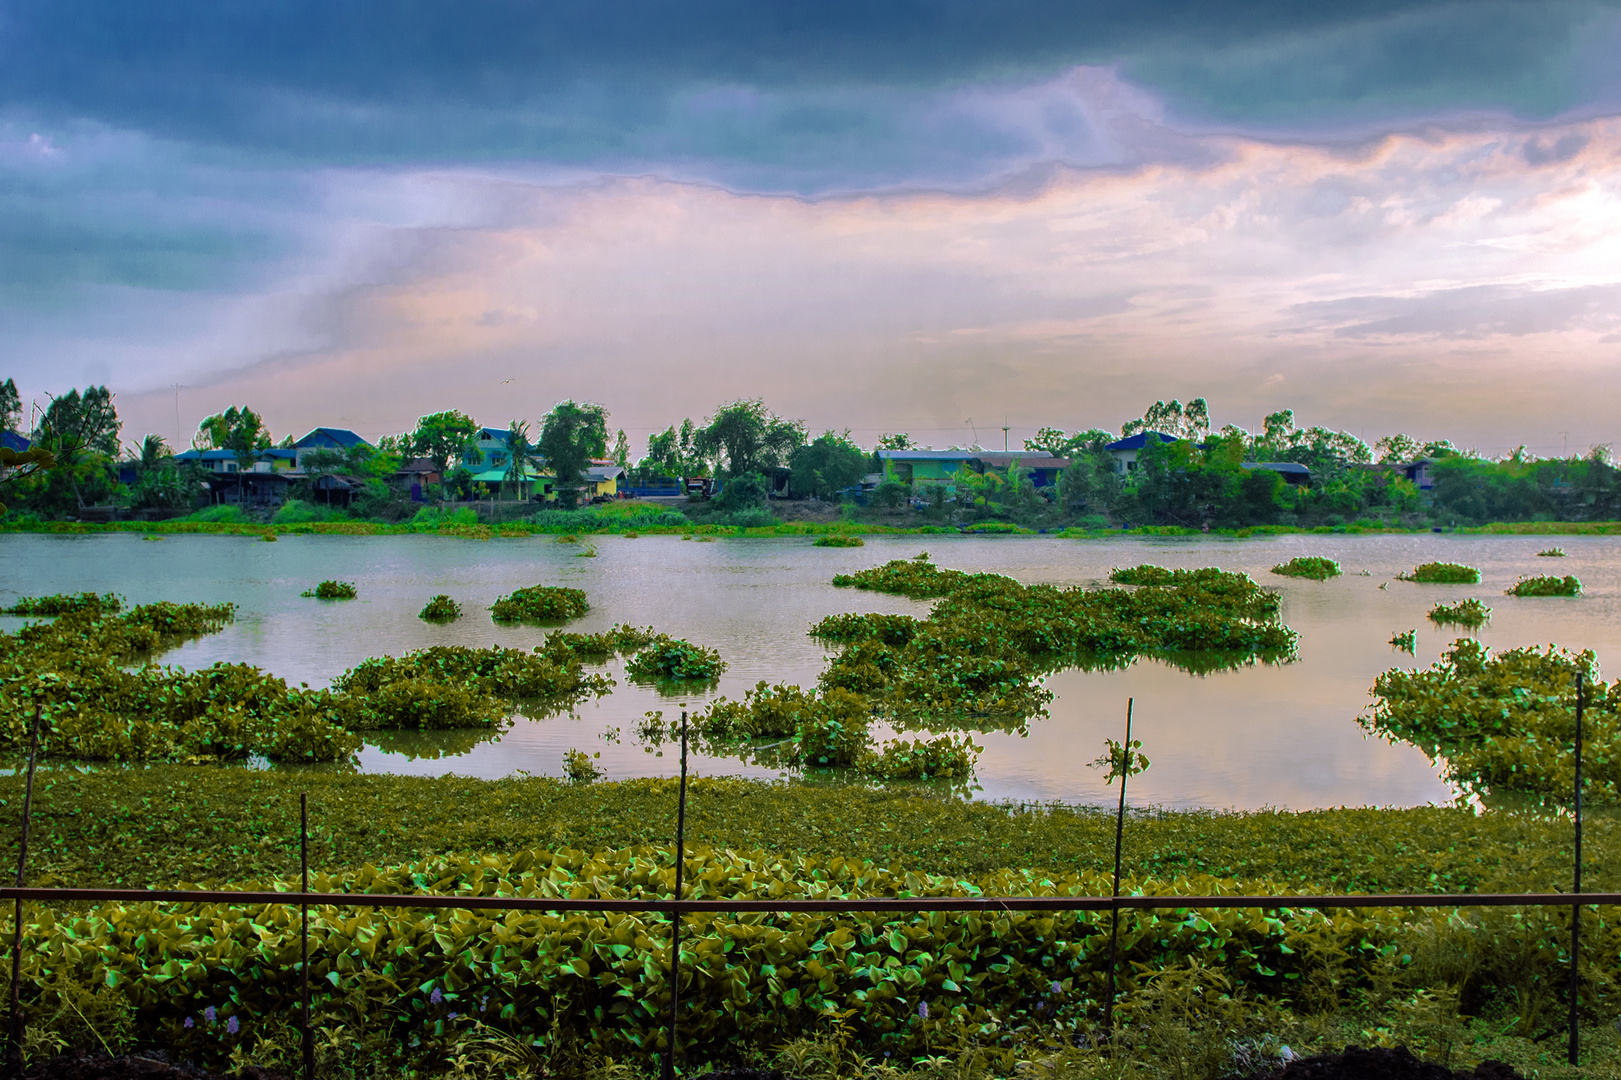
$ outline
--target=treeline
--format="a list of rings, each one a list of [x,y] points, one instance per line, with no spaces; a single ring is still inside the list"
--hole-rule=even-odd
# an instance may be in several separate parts
[[[1475,524],[1497,521],[1621,519],[1621,479],[1606,446],[1565,458],[1535,458],[1522,448],[1497,460],[1439,441],[1392,433],[1369,444],[1345,431],[1298,425],[1290,409],[1270,414],[1256,433],[1230,425],[1212,431],[1207,403],[1198,397],[1187,404],[1159,401],[1115,431],[1045,427],[1023,443],[1024,458],[1000,467],[967,464],[947,478],[915,480],[886,467],[878,451],[921,448],[906,432],[883,435],[870,449],[831,429],[812,437],[803,422],[780,416],[758,398],[728,402],[699,422],[689,417],[652,436],[638,459],[623,429],[610,436],[608,410],[597,403],[559,402],[536,422],[510,421],[492,456],[480,455],[480,423],[455,409],[424,415],[411,431],[346,448],[308,451],[300,459],[306,485],[332,473],[360,482],[347,516],[395,521],[413,511],[398,479],[403,464],[425,458],[440,481],[425,495],[447,499],[522,499],[526,480],[544,472],[563,508],[583,497],[582,476],[593,463],[610,461],[624,468],[626,486],[674,488],[688,478],[708,478],[711,494],[688,505],[689,516],[765,525],[803,499],[839,505],[846,516],[952,524],[1005,521],[1032,526],[1146,524],[1194,527]],[[88,506],[189,509],[206,503],[209,491],[200,462],[181,460],[158,434],[123,449],[113,395],[103,386],[58,395],[27,425],[28,437],[57,458],[51,470],[6,470],[6,500],[16,509],[42,516],[66,516]],[[278,442],[252,408],[234,407],[202,420],[192,444],[197,449],[231,451],[243,472],[273,446],[291,447],[290,433]],[[0,382],[0,422],[8,433],[25,430],[16,386]],[[1039,456],[1067,461],[1056,482],[1037,487],[1025,462]],[[1128,469],[1110,443],[1141,433],[1160,433],[1172,441],[1148,438]],[[1250,467],[1284,462],[1310,470],[1291,484],[1277,469]],[[503,479],[489,483],[492,463]]]

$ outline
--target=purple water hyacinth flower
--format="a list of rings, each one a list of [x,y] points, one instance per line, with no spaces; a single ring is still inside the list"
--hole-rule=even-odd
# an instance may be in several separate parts
[[[439,987],[435,987],[432,991],[429,998],[431,1004],[438,1005],[443,999],[443,995]]]
[[[227,1021],[226,1029],[229,1034],[236,1034],[239,1030],[240,1026],[239,1021],[237,1016],[233,1015]]]
[[[454,1019],[458,1016],[458,1012],[452,1011],[447,1014],[447,1019]]]
[[[194,1027],[194,1021],[190,1016],[186,1016],[183,1022],[183,1027],[186,1029],[190,1029]]]
[[[204,1009],[204,1016],[210,1024],[216,1022],[217,1016],[217,1012],[215,1007],[211,1005]]]
[[[918,1007],[918,1017],[925,1020],[929,1017],[929,1009],[926,1001],[920,1001]]]
[[[1051,991],[1053,994],[1057,994],[1061,992],[1061,984],[1057,981],[1053,981],[1051,984]]]

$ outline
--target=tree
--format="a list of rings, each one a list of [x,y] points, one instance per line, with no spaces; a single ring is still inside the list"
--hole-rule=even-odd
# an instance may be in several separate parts
[[[18,391],[13,378],[7,378],[0,386],[0,430],[17,432],[22,422],[22,407]]]
[[[616,435],[611,456],[615,464],[622,469],[629,470],[631,466],[630,458],[631,454],[630,442],[624,430],[619,428]]]
[[[130,505],[137,508],[177,508],[190,505],[199,488],[197,476],[183,473],[175,463],[171,449],[161,435],[147,434],[137,449],[137,478],[130,490]]]
[[[841,435],[828,430],[810,443],[794,450],[789,460],[790,475],[788,485],[790,493],[798,497],[813,496],[830,501],[836,499],[838,492],[859,482],[867,470],[867,455],[850,440],[848,429]]]
[[[886,450],[891,451],[913,449],[916,445],[908,434],[904,433],[881,435],[874,450]]]
[[[1418,442],[1406,434],[1399,433],[1380,438],[1374,445],[1374,450],[1380,463],[1388,463],[1399,464],[1411,462],[1420,456],[1422,448]]]
[[[694,445],[696,435],[693,422],[687,417],[678,429],[674,426],[649,437],[647,454],[638,465],[639,469],[648,474],[680,478],[707,474],[707,464]]]
[[[1156,401],[1145,413],[1141,419],[1129,421],[1122,426],[1121,433],[1124,438],[1148,430],[1200,442],[1208,433],[1210,426],[1207,403],[1203,397],[1191,400],[1185,408],[1176,398],[1170,402]]]
[[[252,469],[259,454],[273,445],[273,440],[261,417],[249,408],[232,406],[222,413],[204,419],[199,426],[199,438],[204,439],[215,449],[231,450],[237,461],[237,483],[240,490],[244,482],[242,474]]]
[[[694,444],[698,452],[706,457],[725,458],[725,476],[764,472],[782,466],[793,451],[805,443],[805,433],[802,423],[781,418],[767,409],[761,399],[744,399],[722,406],[695,437]]]
[[[420,417],[416,428],[408,438],[408,452],[431,461],[441,478],[448,479],[449,464],[454,459],[459,460],[476,448],[478,425],[469,417],[457,410],[450,410]],[[441,482],[442,493],[445,485]]]
[[[558,404],[544,418],[537,448],[553,473],[560,502],[570,509],[576,504],[581,477],[593,459],[606,456],[607,439],[606,422],[608,414],[604,406],[592,403],[577,403],[570,399]]]
[[[1090,452],[1101,452],[1104,447],[1115,440],[1112,433],[1098,429],[1079,431],[1072,435],[1067,435],[1060,429],[1045,427],[1039,429],[1035,437],[1024,441],[1024,450],[1039,452],[1055,458],[1073,458],[1080,454]]]
[[[86,495],[93,501],[112,496],[115,487],[112,466],[120,447],[119,431],[121,426],[111,394],[105,386],[90,386],[81,394],[77,389],[53,398],[41,417],[32,437],[34,443],[54,456],[56,467],[49,472],[42,495],[45,504],[59,506],[70,491],[76,508],[87,505]]]
[[[528,440],[528,422],[515,420],[510,423],[505,442],[508,465],[503,481],[503,487],[510,482],[518,485],[521,495],[521,484],[526,478],[531,459],[532,447]]]

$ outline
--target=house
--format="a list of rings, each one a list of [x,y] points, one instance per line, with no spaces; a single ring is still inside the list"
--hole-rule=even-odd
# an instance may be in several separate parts
[[[31,448],[31,440],[9,429],[0,431],[0,446],[20,453]]]
[[[1434,489],[1434,475],[1431,467],[1440,459],[1432,457],[1425,457],[1410,463],[1398,466],[1403,473],[1406,479],[1415,484],[1420,491],[1429,491]]]
[[[553,497],[553,475],[548,471],[542,471],[527,463],[522,468],[521,479],[509,479],[507,465],[504,461],[492,467],[474,473],[468,478],[471,482],[484,485],[491,495],[502,493],[503,485],[516,483],[519,498],[529,498],[537,495],[549,499]]]
[[[481,427],[476,435],[476,448],[468,452],[464,457],[464,463],[467,468],[475,473],[481,473],[497,467],[505,468],[508,461],[508,428]]]
[[[906,449],[876,451],[884,478],[911,485],[918,482],[948,483],[979,454],[978,450],[953,449],[944,451]]]
[[[585,471],[582,481],[586,484],[592,498],[617,498],[625,471],[622,467],[611,463],[595,462]]]
[[[1151,440],[1158,440],[1162,445],[1179,441],[1177,437],[1158,432],[1149,432],[1145,431],[1109,444],[1104,449],[1114,458],[1114,470],[1118,475],[1136,471],[1138,456]]]
[[[317,427],[295,442],[293,448],[295,452],[294,465],[296,469],[302,470],[305,456],[313,451],[324,450],[346,451],[356,446],[371,446],[364,439],[351,430],[326,427]]]
[[[1254,470],[1259,469],[1277,472],[1281,474],[1286,484],[1296,486],[1310,486],[1310,469],[1302,464],[1287,462],[1244,462],[1240,467],[1246,470]]]
[[[419,457],[406,460],[390,477],[390,484],[402,492],[409,492],[413,501],[424,501],[427,488],[431,485],[439,483],[441,478],[434,463],[429,458]]]
[[[202,450],[193,448],[173,456],[176,463],[195,463],[211,474],[233,474],[239,471],[240,463],[235,451],[225,449],[214,449]]]
[[[976,470],[982,472],[986,469],[1005,469],[1017,462],[1037,489],[1055,486],[1063,470],[1069,467],[1070,459],[1054,457],[1031,451],[1022,453],[1014,452],[979,452],[970,464],[978,463]]]

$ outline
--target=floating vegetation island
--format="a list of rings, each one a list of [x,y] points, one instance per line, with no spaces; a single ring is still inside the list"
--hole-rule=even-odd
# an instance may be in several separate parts
[[[1427,618],[1438,625],[1458,625],[1470,629],[1475,629],[1489,621],[1492,609],[1476,598],[1468,598],[1453,604],[1436,604],[1427,614]]]
[[[536,585],[519,589],[498,599],[491,607],[492,617],[496,622],[561,622],[584,615],[590,608],[583,590],[565,587]]]
[[[354,599],[358,596],[356,588],[353,583],[330,580],[320,582],[316,587],[299,594],[304,597],[310,597],[327,600]]]
[[[1481,575],[1478,569],[1461,564],[1442,562],[1431,562],[1418,565],[1412,572],[1398,575],[1398,580],[1429,584],[1474,584],[1479,582]]]
[[[1583,587],[1576,577],[1568,575],[1562,577],[1548,575],[1523,577],[1507,590],[1504,594],[1519,597],[1569,597],[1578,595]]]
[[[1278,575],[1305,578],[1321,581],[1342,574],[1342,569],[1337,562],[1328,557],[1296,557],[1285,563],[1275,565],[1271,572]]]
[[[448,622],[453,621],[461,616],[462,612],[459,604],[447,594],[438,594],[430,599],[419,613],[419,618],[432,622]]]
[[[826,535],[816,539],[811,546],[842,548],[854,548],[864,546],[864,541],[860,536]]]
[[[1561,548],[1557,547],[1553,547],[1535,553],[1540,557],[1566,557],[1567,553]]]

